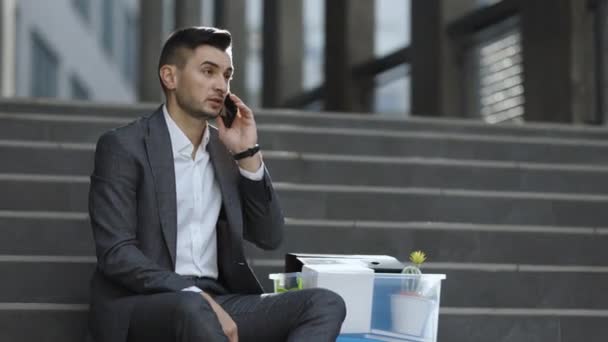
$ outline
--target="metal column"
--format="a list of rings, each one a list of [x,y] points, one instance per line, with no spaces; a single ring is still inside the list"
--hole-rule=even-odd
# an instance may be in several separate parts
[[[303,46],[303,5],[302,0],[264,0],[263,55],[263,93],[262,106],[267,107],[277,107],[283,105],[287,99],[298,94],[302,90]]]
[[[326,79],[324,91],[324,99],[325,109],[331,111],[345,111],[370,112],[373,104],[374,80],[370,77],[359,79],[354,77],[352,70],[354,66],[374,58],[375,8],[373,0],[359,0],[355,1],[343,0],[326,0],[325,23],[326,38],[325,55],[325,75]]]
[[[146,0],[140,1],[141,11],[140,21],[141,25],[140,34],[140,45],[139,82],[138,86],[139,90],[139,101],[144,101],[157,102],[162,101],[162,93],[158,73],[158,60],[162,46],[163,28],[163,0]]]

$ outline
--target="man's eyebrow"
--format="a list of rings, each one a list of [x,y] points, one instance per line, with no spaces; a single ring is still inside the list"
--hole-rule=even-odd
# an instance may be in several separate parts
[[[210,61],[203,61],[201,64],[201,66],[205,65],[209,65],[219,69],[221,67],[218,64]],[[229,72],[232,74],[233,73],[233,69],[234,68],[230,67],[229,68],[225,70]]]
[[[217,64],[213,62],[209,61],[203,61],[201,64],[201,66],[206,65],[210,65],[217,68],[221,67]]]

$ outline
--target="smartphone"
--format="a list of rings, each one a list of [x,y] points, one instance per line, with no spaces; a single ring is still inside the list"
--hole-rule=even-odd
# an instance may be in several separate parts
[[[225,96],[224,105],[223,115],[221,115],[222,121],[223,119],[224,125],[228,128],[230,128],[237,114],[238,110],[237,106],[234,102],[230,97],[230,95]]]

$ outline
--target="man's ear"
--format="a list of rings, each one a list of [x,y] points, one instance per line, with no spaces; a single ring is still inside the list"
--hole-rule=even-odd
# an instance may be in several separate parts
[[[177,70],[176,66],[166,64],[161,67],[159,71],[160,78],[163,83],[163,84],[167,90],[172,90],[176,89],[177,85]]]

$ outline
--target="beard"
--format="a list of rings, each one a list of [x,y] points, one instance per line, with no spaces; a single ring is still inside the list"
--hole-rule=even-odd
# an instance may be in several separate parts
[[[214,119],[220,115],[221,111],[220,109],[218,112],[212,112],[208,111],[203,108],[197,108],[196,100],[191,97],[178,93],[176,93],[176,101],[179,106],[190,116],[196,119],[205,120]]]

